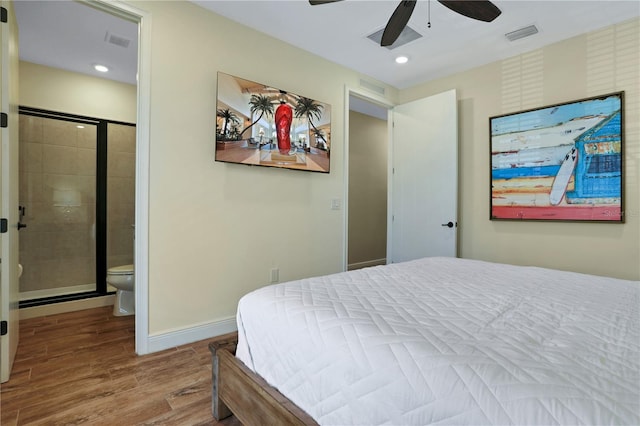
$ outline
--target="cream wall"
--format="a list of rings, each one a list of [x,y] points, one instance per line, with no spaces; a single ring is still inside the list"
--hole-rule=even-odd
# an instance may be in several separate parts
[[[640,207],[639,203],[640,133],[640,19],[631,21],[586,34],[525,54],[404,90],[399,93],[399,102],[407,102],[453,88],[457,89],[459,112],[459,168],[460,172],[459,217],[460,256],[464,257],[517,264],[535,265],[636,280],[640,279]],[[589,223],[548,223],[489,221],[489,117],[494,115],[625,90],[625,144],[624,148],[626,224]]]
[[[20,105],[24,106],[123,122],[136,123],[136,86],[103,79],[23,61],[20,61]]]
[[[130,4],[152,13],[149,220],[149,331],[152,336],[176,330],[233,318],[239,296],[269,283],[271,268],[279,268],[280,281],[340,271],[343,267],[343,211],[331,210],[331,199],[343,197],[344,86],[358,87],[361,75],[223,18],[187,2],[140,2]],[[216,103],[216,76],[219,71],[262,83],[328,103],[332,106],[332,131],[331,174],[326,174],[219,163],[213,161]]]

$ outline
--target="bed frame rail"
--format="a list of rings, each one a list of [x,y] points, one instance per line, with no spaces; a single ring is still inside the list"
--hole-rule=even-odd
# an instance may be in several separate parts
[[[315,420],[251,370],[234,356],[237,343],[237,333],[231,333],[220,337],[208,345],[212,354],[212,410],[214,418],[218,420],[225,418],[233,414],[241,422],[246,425],[267,424],[290,425],[318,425]]]

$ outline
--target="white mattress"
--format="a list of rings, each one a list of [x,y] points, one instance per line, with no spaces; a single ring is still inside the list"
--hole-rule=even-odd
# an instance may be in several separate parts
[[[480,425],[488,424],[539,425],[640,425],[640,283],[532,267],[521,267],[450,258],[427,258],[419,260],[302,280],[265,287],[242,297],[238,310],[239,344],[237,357],[320,423],[328,425],[419,425],[431,424]]]

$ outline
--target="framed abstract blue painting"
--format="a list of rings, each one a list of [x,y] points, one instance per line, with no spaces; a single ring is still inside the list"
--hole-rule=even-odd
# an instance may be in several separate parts
[[[498,116],[490,117],[491,199],[490,220],[501,220],[624,222],[623,184],[624,112],[624,91],[610,94]]]

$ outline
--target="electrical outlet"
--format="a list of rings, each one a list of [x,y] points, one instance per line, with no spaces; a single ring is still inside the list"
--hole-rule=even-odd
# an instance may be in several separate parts
[[[341,200],[339,199],[332,199],[331,202],[331,209],[334,210],[340,210],[341,208]]]
[[[272,268],[270,272],[270,279],[271,283],[278,283],[279,281],[279,269],[277,268]]]

